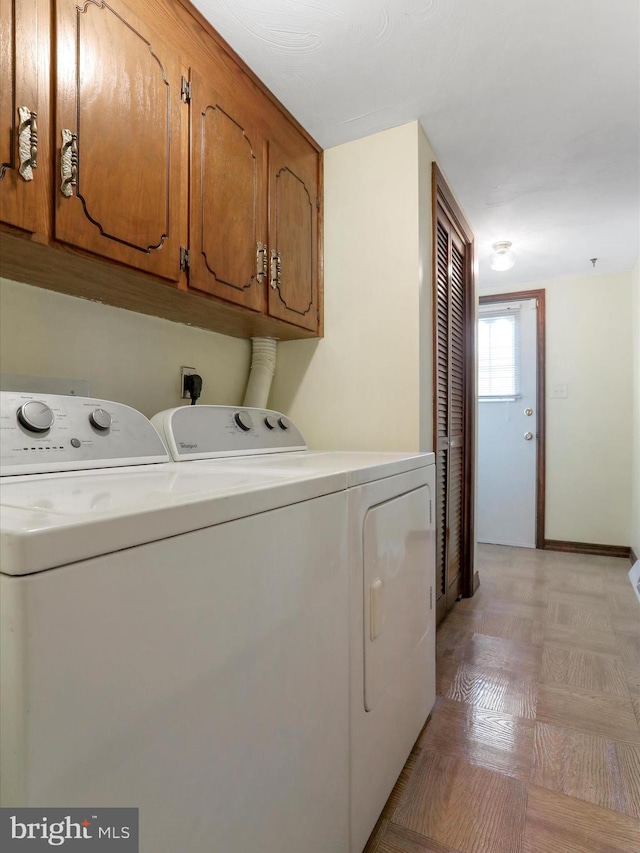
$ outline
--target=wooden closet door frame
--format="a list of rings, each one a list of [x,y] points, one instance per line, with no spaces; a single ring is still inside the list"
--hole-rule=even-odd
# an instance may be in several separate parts
[[[478,574],[474,572],[474,508],[475,486],[475,403],[476,395],[475,344],[475,286],[474,263],[474,238],[470,225],[448,186],[446,181],[436,162],[432,162],[432,264],[434,340],[433,376],[433,434],[435,443],[437,434],[437,386],[436,365],[437,331],[436,302],[437,272],[436,268],[438,207],[441,207],[458,233],[465,246],[464,289],[465,296],[464,319],[465,362],[464,367],[464,404],[463,525],[461,565],[461,591],[463,597],[471,597],[479,584]]]

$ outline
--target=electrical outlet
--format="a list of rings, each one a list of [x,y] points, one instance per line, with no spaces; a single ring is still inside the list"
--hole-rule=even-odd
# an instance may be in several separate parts
[[[190,394],[185,388],[185,377],[197,373],[196,368],[182,366],[181,368],[180,383],[180,389],[181,397],[185,399],[190,399]]]

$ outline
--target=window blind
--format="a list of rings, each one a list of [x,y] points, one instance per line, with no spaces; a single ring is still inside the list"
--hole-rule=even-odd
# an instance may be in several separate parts
[[[505,400],[517,398],[520,394],[520,305],[498,308],[488,305],[481,307],[478,324],[478,395],[481,400]]]

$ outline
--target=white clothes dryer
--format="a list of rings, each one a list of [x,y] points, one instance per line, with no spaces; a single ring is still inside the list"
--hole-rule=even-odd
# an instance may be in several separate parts
[[[128,407],[100,400],[5,393],[0,394],[1,505],[0,532],[0,635],[1,720],[0,787],[3,807],[139,807],[141,853],[266,853],[344,853],[348,848],[348,502],[342,473],[306,478],[294,472],[222,469],[213,472],[209,464],[178,465],[170,462],[159,436],[146,418]]]
[[[306,450],[304,439],[291,421],[276,411],[217,406],[182,407],[157,414],[152,420],[176,461],[208,460],[213,472],[238,467],[257,472],[297,472],[311,479],[337,473],[344,476],[349,508],[348,534],[349,538],[350,778],[350,852],[361,853],[435,701],[435,545],[434,522],[435,474],[433,453],[327,452]]]

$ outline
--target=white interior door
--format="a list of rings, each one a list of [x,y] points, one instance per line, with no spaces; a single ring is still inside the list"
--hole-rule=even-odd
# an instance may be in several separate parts
[[[501,303],[489,303],[480,306],[478,337],[478,498],[476,522],[477,536],[479,542],[535,548],[536,527],[536,461],[537,457],[536,412],[536,322],[537,300],[533,298]]]

